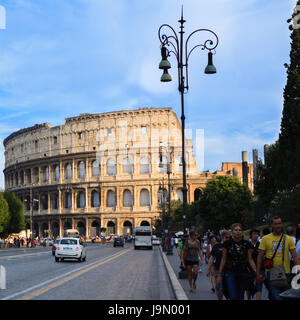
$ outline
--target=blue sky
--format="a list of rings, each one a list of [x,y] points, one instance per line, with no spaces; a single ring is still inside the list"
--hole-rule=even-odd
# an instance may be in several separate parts
[[[64,124],[65,118],[87,112],[96,113],[143,107],[172,107],[180,120],[180,97],[177,88],[177,70],[174,56],[169,59],[173,67],[170,72],[174,80],[170,83],[160,83],[161,71],[157,68],[161,58],[157,33],[161,24],[168,23],[178,31],[181,7],[183,3],[186,35],[199,28],[210,28],[218,34],[220,42],[213,60],[218,72],[214,75],[205,75],[203,71],[207,63],[207,55],[201,50],[194,50],[189,63],[189,92],[185,96],[186,128],[191,129],[194,141],[197,129],[204,129],[204,169],[214,171],[221,168],[221,163],[241,161],[241,151],[248,151],[248,160],[252,162],[252,148],[258,148],[259,157],[263,157],[263,145],[275,142],[279,133],[283,101],[283,91],[286,81],[286,70],[282,65],[289,62],[290,41],[287,21],[297,0],[179,0],[115,0],[111,1],[93,0],[0,0],[6,11],[6,28],[0,30],[0,188],[4,188],[4,154],[3,139],[14,131],[39,123],[50,122],[52,126]]]

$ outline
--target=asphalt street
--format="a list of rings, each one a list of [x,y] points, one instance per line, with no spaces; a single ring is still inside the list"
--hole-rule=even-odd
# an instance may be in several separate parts
[[[152,250],[133,250],[133,244],[125,244],[125,248],[119,247],[114,248],[111,243],[105,245],[93,244],[87,245],[87,262],[68,261],[56,262],[51,253],[51,248],[39,247],[35,248],[0,250],[0,264],[6,269],[6,289],[0,291],[0,299],[5,300],[99,300],[171,300],[176,299],[172,288],[158,248],[157,246]]]

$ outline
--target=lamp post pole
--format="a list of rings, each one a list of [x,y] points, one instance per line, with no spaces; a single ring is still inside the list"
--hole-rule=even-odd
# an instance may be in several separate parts
[[[161,82],[168,82],[173,80],[168,73],[168,69],[170,69],[171,65],[167,58],[171,53],[175,55],[177,61],[178,75],[178,87],[181,97],[181,119],[182,141],[182,156],[183,178],[183,186],[182,190],[183,194],[183,215],[184,233],[186,237],[187,192],[186,177],[185,145],[185,125],[184,102],[184,94],[188,92],[189,87],[188,80],[188,62],[190,55],[194,49],[199,48],[203,50],[208,50],[208,64],[204,72],[207,74],[212,74],[216,73],[216,69],[213,64],[212,59],[213,53],[219,42],[218,37],[214,32],[208,29],[198,29],[194,31],[189,35],[184,44],[184,23],[186,22],[183,18],[183,8],[181,14],[181,19],[178,21],[180,24],[179,38],[175,30],[170,25],[166,24],[161,25],[158,31],[158,36],[161,43],[161,51],[162,59],[158,68],[163,70],[163,74],[161,77]],[[191,37],[197,33],[201,33],[202,32],[206,32],[213,36],[215,40],[208,39],[203,42],[196,45],[189,50],[188,43]],[[163,32],[164,29],[168,30],[168,34]]]

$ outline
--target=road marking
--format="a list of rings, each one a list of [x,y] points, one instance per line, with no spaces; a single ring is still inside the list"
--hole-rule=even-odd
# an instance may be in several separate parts
[[[0,259],[7,259],[20,257],[29,256],[44,254],[49,254],[50,252],[51,251],[47,251],[45,252],[41,252],[21,254],[17,255],[5,256],[1,256]]]
[[[76,269],[54,278],[29,288],[22,291],[1,299],[2,300],[9,300],[21,295],[22,296],[15,300],[29,300],[34,298],[40,295],[73,279],[93,269],[98,267],[103,264],[112,260],[126,253],[133,249],[129,249],[109,256],[97,261],[85,266]],[[35,291],[28,293],[33,290]]]

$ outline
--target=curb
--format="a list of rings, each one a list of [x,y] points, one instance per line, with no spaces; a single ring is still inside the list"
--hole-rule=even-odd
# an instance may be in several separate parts
[[[161,246],[159,246],[159,249],[162,257],[168,274],[173,290],[175,294],[176,300],[189,300],[187,296],[177,278],[174,271],[165,255],[164,255],[162,251]]]

